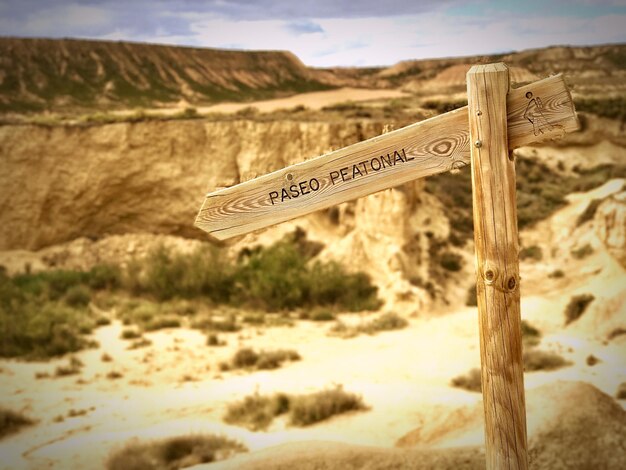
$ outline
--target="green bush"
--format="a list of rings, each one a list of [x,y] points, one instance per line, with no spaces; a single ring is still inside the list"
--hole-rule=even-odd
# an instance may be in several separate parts
[[[88,305],[91,300],[91,294],[89,289],[83,285],[75,285],[68,289],[65,295],[64,299],[67,304],[72,307],[84,307]]]
[[[20,428],[34,424],[33,420],[21,413],[2,407],[0,407],[0,438],[1,438],[19,431]]]
[[[86,339],[83,335],[90,332],[95,326],[93,318],[85,311],[75,309],[56,302],[38,304],[31,301],[19,304],[16,309],[8,309],[0,308],[0,357],[21,357],[35,360],[58,356],[96,345],[93,341]]]
[[[590,304],[596,298],[591,294],[580,294],[572,297],[565,310],[565,326],[573,322],[582,316]]]
[[[223,460],[231,457],[235,454],[248,451],[246,447],[240,443],[222,436],[210,435],[190,435],[188,436],[171,437],[149,442],[142,442],[134,440],[121,449],[113,452],[107,460],[106,468],[110,470],[178,469]]]
[[[136,294],[149,294],[160,300],[168,300],[179,297],[184,298],[207,297],[217,302],[227,302],[231,296],[233,283],[232,268],[223,258],[221,251],[212,246],[201,247],[189,254],[176,253],[162,245],[153,250],[142,260],[135,260],[129,266],[126,273],[126,286]]]

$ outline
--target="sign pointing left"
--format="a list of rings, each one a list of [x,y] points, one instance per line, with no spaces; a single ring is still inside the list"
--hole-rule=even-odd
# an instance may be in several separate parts
[[[194,224],[219,240],[244,234],[416,179],[462,167],[470,162],[470,139],[467,107],[459,109],[277,171],[237,185],[208,194]],[[556,137],[579,128],[571,97],[560,74],[511,91],[507,95],[508,148],[512,149],[523,145]],[[541,103],[541,110],[537,109],[533,103]],[[530,106],[534,113],[527,112]],[[534,119],[539,113],[541,119]]]

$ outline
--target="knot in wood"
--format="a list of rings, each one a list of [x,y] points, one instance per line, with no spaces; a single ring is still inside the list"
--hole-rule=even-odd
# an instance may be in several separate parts
[[[483,276],[487,285],[493,285],[495,281],[498,276],[497,270],[493,267],[490,266],[486,267],[483,273]]]

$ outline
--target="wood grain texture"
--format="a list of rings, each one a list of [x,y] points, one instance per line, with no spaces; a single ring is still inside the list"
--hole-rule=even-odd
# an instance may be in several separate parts
[[[487,469],[524,469],[528,467],[521,333],[517,218],[515,164],[509,157],[509,145],[507,141],[507,94],[509,87],[508,69],[503,64],[473,66],[467,74],[469,130],[472,142],[480,141],[480,145],[471,145],[471,167],[473,194],[473,211],[475,240],[483,402],[485,413],[485,440]]]
[[[419,178],[443,172],[469,164],[470,156],[467,106],[459,109],[353,145],[234,186],[208,194],[194,224],[219,240],[243,234],[360,197]],[[554,76],[513,91],[508,96],[508,117],[509,149],[555,137],[578,128],[578,122],[569,93],[561,76]],[[529,99],[525,95],[530,91],[541,100],[543,119],[535,118],[535,125],[528,118]],[[283,189],[291,196],[290,189],[294,184],[299,191],[302,183],[305,194],[288,198],[284,197]],[[394,164],[384,166],[383,157],[394,156]],[[340,173],[343,168],[348,179],[344,181]],[[353,171],[355,165],[360,168],[360,174]],[[393,152],[398,152],[404,161],[398,159]],[[541,123],[540,132],[535,128]],[[311,189],[311,181],[316,190]],[[272,197],[276,193],[279,197]]]

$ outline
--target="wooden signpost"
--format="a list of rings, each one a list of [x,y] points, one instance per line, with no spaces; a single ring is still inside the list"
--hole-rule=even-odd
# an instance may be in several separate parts
[[[510,89],[508,70],[502,63],[473,66],[467,74],[468,106],[347,147],[207,195],[195,223],[218,241],[241,235],[419,178],[459,168],[471,163],[483,401],[485,413],[485,444],[488,469],[524,469],[528,468],[521,334],[517,216],[513,148],[560,137],[580,127],[571,97],[562,77],[558,75],[515,89]]]

